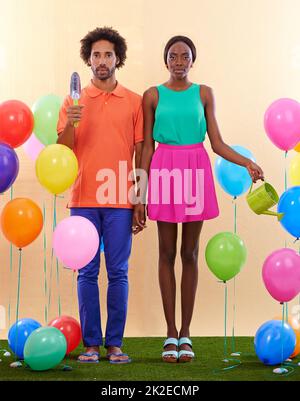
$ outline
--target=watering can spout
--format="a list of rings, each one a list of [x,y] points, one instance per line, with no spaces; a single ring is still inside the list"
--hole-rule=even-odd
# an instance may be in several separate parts
[[[266,210],[267,211],[263,211],[263,212],[259,214],[271,215],[272,216],[277,216],[278,221],[281,221],[284,215],[284,213],[277,213],[272,211]]]

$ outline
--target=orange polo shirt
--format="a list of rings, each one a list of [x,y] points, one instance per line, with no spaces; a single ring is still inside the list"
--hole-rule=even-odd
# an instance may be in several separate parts
[[[78,176],[71,190],[71,198],[67,207],[103,207],[132,208],[132,204],[128,198],[128,192],[134,183],[127,177],[132,170],[132,161],[134,153],[134,144],[143,141],[143,126],[142,97],[122,86],[118,83],[115,89],[111,92],[106,92],[97,88],[92,82],[82,90],[79,104],[86,106],[82,110],[82,118],[75,130],[75,142],[73,150],[78,159],[79,167]],[[67,108],[74,103],[71,97],[67,95],[61,108],[57,128],[58,135],[63,131],[67,122]]]

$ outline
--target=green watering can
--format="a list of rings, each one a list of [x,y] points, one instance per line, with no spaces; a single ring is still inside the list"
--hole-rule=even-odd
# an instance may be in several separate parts
[[[278,213],[267,210],[279,202],[279,197],[276,191],[269,183],[265,183],[252,192],[253,182],[246,198],[249,206],[256,214],[263,214],[268,215],[277,216],[279,222],[283,217],[285,213]]]

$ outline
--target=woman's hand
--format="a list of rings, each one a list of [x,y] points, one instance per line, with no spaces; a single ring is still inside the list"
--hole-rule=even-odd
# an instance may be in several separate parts
[[[251,177],[253,182],[256,183],[256,181],[260,179],[260,180],[264,181],[264,174],[261,168],[255,163],[250,160],[248,164],[245,166],[247,169]]]
[[[132,232],[135,236],[137,234],[145,228],[146,228],[146,224],[145,226],[146,220],[145,205],[140,203],[136,205],[135,204],[134,208],[132,226]]]

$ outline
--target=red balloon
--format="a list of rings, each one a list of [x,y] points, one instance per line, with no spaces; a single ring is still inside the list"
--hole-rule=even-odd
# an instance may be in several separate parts
[[[68,354],[74,350],[80,344],[81,338],[81,329],[80,325],[77,320],[72,317],[68,316],[61,316],[56,318],[49,322],[48,326],[56,327],[58,329],[63,333],[66,339],[67,343],[67,349],[66,354]]]
[[[11,147],[15,148],[23,144],[29,138],[32,133],[34,125],[34,119],[33,114],[29,107],[24,103],[18,100],[9,100],[0,104],[0,141],[10,145]]]

